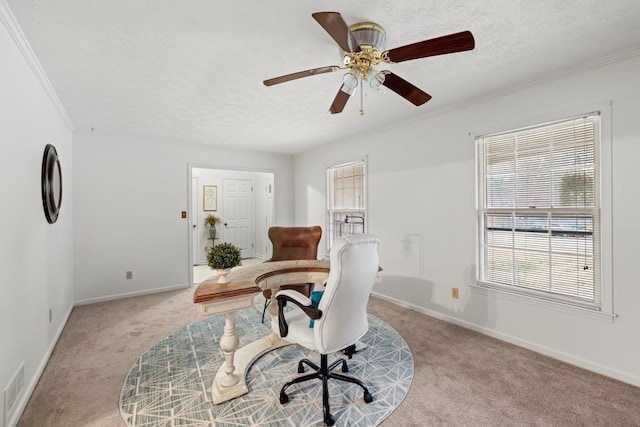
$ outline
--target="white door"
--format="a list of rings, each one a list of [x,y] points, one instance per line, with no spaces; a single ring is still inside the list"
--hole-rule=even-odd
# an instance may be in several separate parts
[[[241,180],[223,179],[223,186],[224,213],[223,222],[223,238],[225,242],[229,242],[240,248],[242,252],[242,258],[249,258],[253,257],[255,253],[253,227],[253,182],[250,180]]]
[[[192,261],[194,265],[198,265],[200,262],[200,253],[198,249],[200,245],[198,221],[198,179],[197,177],[192,177],[192,194],[191,217],[189,220],[191,222],[192,230]]]
[[[273,198],[273,177],[269,177],[266,182],[267,187],[266,190],[266,194],[265,207],[266,211],[265,220],[265,229],[268,230],[273,224],[274,211]],[[272,246],[271,242],[267,237],[266,242],[265,252],[267,259],[271,258],[272,254]]]

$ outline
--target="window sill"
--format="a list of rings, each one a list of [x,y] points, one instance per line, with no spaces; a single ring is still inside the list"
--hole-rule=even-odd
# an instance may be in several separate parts
[[[471,285],[472,291],[485,296],[490,296],[526,304],[528,305],[570,314],[586,318],[613,323],[618,316],[617,314],[570,304],[534,296],[496,287],[478,282]]]

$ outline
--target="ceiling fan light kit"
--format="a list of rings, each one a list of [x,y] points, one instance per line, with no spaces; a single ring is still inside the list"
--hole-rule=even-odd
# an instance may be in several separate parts
[[[419,107],[431,99],[430,95],[388,70],[379,71],[374,67],[381,63],[391,64],[415,59],[475,49],[475,41],[471,32],[465,31],[386,50],[387,37],[384,28],[374,22],[360,22],[348,26],[338,12],[316,12],[311,15],[318,22],[340,47],[343,66],[334,66],[322,67],[285,75],[263,81],[266,87],[305,77],[343,70],[348,70],[343,76],[343,82],[329,110],[332,115],[342,112],[348,100],[360,85],[360,115],[364,114],[363,107],[363,97],[364,81],[369,87],[377,91],[382,85]]]

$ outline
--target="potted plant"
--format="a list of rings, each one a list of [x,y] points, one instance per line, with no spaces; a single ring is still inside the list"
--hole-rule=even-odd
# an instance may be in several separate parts
[[[204,222],[205,227],[209,228],[209,232],[210,238],[213,241],[216,237],[216,228],[221,222],[220,218],[217,217],[213,215],[210,214],[205,217]]]
[[[241,252],[239,248],[230,243],[222,243],[215,245],[207,250],[207,259],[209,267],[215,270],[219,277],[217,283],[229,283],[229,279],[226,277],[232,268],[241,265]]]

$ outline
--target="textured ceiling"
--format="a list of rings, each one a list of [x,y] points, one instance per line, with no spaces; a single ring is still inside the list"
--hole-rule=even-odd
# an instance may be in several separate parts
[[[640,1],[636,0],[521,0],[499,1],[439,0],[359,0],[346,2],[283,0],[272,1],[154,0],[5,0],[14,14],[69,115],[79,130],[143,134],[216,145],[292,154],[314,146],[387,127],[442,109],[491,96],[550,76],[571,72],[615,58],[638,54],[640,47]],[[359,96],[352,97],[342,114],[332,115],[326,113],[342,81],[341,73],[322,74],[267,88],[261,83],[264,79],[316,67],[341,64],[337,45],[310,15],[317,11],[339,11],[347,23],[374,21],[386,28],[387,49],[468,29],[475,35],[476,49],[469,51],[384,66],[433,96],[433,100],[418,108],[385,88],[364,98],[365,116],[359,116]]]

